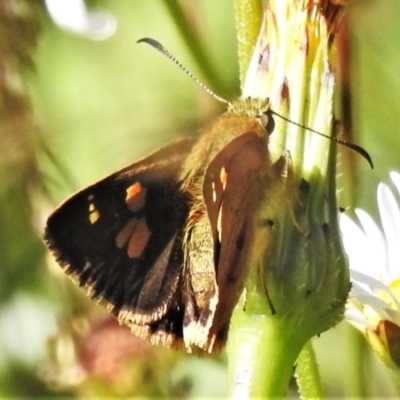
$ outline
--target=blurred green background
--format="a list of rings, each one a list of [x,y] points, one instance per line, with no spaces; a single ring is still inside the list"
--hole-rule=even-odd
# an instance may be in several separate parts
[[[174,1],[104,0],[88,1],[87,6],[106,10],[117,20],[118,28],[112,37],[104,41],[95,41],[61,29],[51,21],[43,5],[37,1],[9,0],[0,6],[2,30],[0,45],[2,68],[1,88],[4,92],[0,140],[0,321],[0,397],[19,397],[72,396],[90,393],[70,386],[49,384],[49,374],[56,374],[55,351],[65,351],[68,357],[74,353],[61,346],[49,347],[49,339],[77,333],[68,325],[69,317],[88,315],[95,320],[100,312],[57,271],[40,240],[45,220],[53,208],[71,193],[132,162],[172,139],[186,135],[195,135],[224,108],[169,61],[147,45],[135,43],[144,36],[158,39],[190,70],[219,94],[230,99],[241,93],[239,88],[233,0],[184,0],[177,2],[181,7],[204,52],[199,61],[194,58],[168,6]],[[348,23],[351,41],[351,84],[353,100],[353,141],[367,149],[373,158],[376,167],[372,172],[362,158],[356,157],[353,170],[342,170],[342,181],[352,185],[352,202],[377,216],[376,189],[379,180],[389,181],[388,171],[400,169],[399,113],[400,103],[400,3],[396,0],[354,0],[350,6]],[[343,323],[314,341],[327,394],[331,397],[395,397],[399,378],[380,364],[352,329]],[[210,360],[167,353],[163,358],[172,360],[161,366],[170,396],[178,398],[224,397],[226,373],[224,355]],[[205,61],[211,64],[212,74],[203,74]],[[18,17],[13,19],[7,7],[16,8]],[[161,390],[156,396],[167,394]]]

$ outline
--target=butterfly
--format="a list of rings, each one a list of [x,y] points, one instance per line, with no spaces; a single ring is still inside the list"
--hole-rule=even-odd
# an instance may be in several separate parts
[[[272,165],[268,151],[268,139],[272,129],[266,126],[272,122],[268,100],[239,99],[207,130],[202,133],[198,140],[187,138],[172,142],[139,161],[78,192],[61,204],[48,218],[44,236],[45,241],[66,273],[77,283],[87,289],[91,297],[105,304],[108,310],[123,324],[129,326],[134,334],[155,344],[185,348],[188,352],[197,349],[210,353],[223,347],[227,339],[230,317],[241,293],[248,273],[257,222],[254,217],[257,208],[268,190],[269,184],[279,172]]]
[[[128,325],[134,334],[154,344],[212,353],[222,348],[226,342],[232,312],[244,288],[245,281],[254,262],[254,254],[260,255],[259,249],[255,249],[256,237],[262,237],[262,230],[273,229],[273,221],[260,221],[257,211],[268,197],[270,188],[286,171],[285,154],[272,163],[268,148],[269,136],[274,128],[274,121],[269,99],[239,98],[236,102],[230,103],[213,94],[216,99],[228,104],[228,110],[197,139],[187,138],[172,142],[152,154],[88,187],[75,194],[60,205],[49,217],[45,229],[44,240],[65,272],[77,283],[87,289],[91,297],[106,305],[107,309],[123,324]],[[148,38],[140,40],[153,46],[177,64],[190,76],[198,82],[160,43]],[[372,165],[372,160],[365,150],[356,145],[327,137],[358,152]],[[320,135],[325,135],[307,128]]]

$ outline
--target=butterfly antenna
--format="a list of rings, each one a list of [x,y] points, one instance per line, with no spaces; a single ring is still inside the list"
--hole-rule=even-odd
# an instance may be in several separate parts
[[[230,105],[228,101],[221,97],[216,94],[203,83],[184,66],[170,51],[159,42],[153,39],[149,38],[142,38],[136,43],[146,43],[162,53],[165,56],[173,62],[182,70],[193,80],[204,90],[214,98],[219,101],[225,104]]]
[[[346,147],[351,149],[359,154],[368,162],[372,170],[374,167],[373,162],[371,157],[367,151],[360,146],[353,143],[348,142],[329,136],[317,131],[310,128],[304,125],[295,122],[277,113],[270,109],[270,113],[278,117],[299,127],[319,135],[330,140],[332,140]]]

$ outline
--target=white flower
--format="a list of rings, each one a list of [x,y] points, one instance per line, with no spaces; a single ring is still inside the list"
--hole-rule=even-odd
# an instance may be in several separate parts
[[[104,40],[111,36],[116,31],[116,20],[110,15],[101,11],[88,11],[83,0],[45,0],[46,7],[53,21],[63,28],[86,36],[94,40]]]
[[[391,190],[386,184],[380,183],[377,190],[378,205],[382,226],[382,230],[365,211],[356,208],[355,212],[361,224],[361,228],[345,215],[341,215],[340,222],[345,250],[349,257],[352,288],[347,304],[346,317],[349,322],[363,332],[374,350],[387,365],[400,367],[400,216],[399,203]],[[390,175],[400,195],[400,174],[396,172],[391,172]]]

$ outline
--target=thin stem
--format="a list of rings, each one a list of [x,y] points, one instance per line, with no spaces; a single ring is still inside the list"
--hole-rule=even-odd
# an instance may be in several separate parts
[[[347,373],[345,374],[344,387],[346,397],[350,397],[365,398],[367,395],[367,385],[365,373],[366,364],[368,364],[368,360],[365,343],[363,338],[358,331],[356,331],[352,326],[345,325],[343,334],[347,335],[347,343],[345,344],[351,354],[349,360]]]
[[[324,398],[322,390],[321,380],[316,360],[315,353],[310,340],[303,349],[300,354],[297,360],[296,372],[295,374],[297,381],[299,389],[301,399],[320,399]]]

